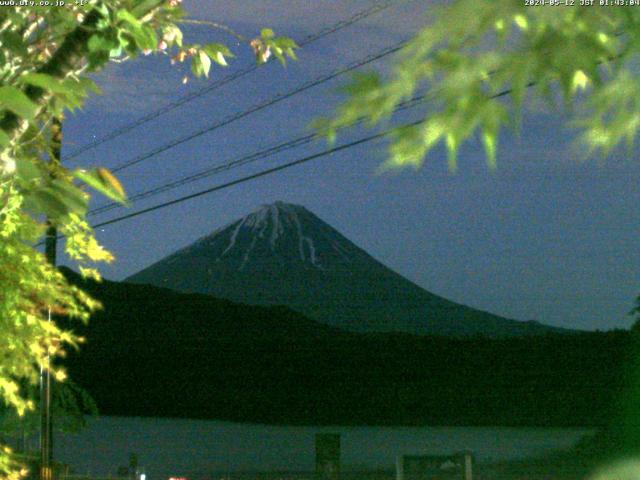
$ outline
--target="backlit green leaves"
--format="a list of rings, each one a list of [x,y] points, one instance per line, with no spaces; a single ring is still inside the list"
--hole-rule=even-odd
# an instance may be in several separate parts
[[[1,130],[0,131],[0,149],[1,149],[8,146],[10,144],[11,140],[11,139],[6,133]]]
[[[599,88],[595,88],[586,100],[585,110],[590,114],[576,120],[572,123],[583,131],[582,138],[593,151],[610,152],[612,148],[621,143],[631,147],[640,128],[640,88],[635,76],[631,72],[622,70],[613,78]]]
[[[87,392],[71,381],[67,380],[62,383],[58,383],[52,391],[51,406],[53,417],[56,418],[55,431],[77,433],[85,424],[85,415],[97,415],[97,407]],[[4,405],[0,405],[0,430],[8,436],[18,436],[22,434],[29,436],[36,435],[40,427],[39,402],[35,401],[35,409],[25,411],[25,415],[21,417]],[[31,397],[37,397],[37,386],[30,385],[25,389]]]
[[[132,13],[123,9],[117,11],[117,18],[122,21],[119,25],[118,39],[120,40],[120,46],[126,51],[131,54],[135,54],[141,50],[152,50],[156,48],[158,42],[155,30],[150,26],[142,22]]]
[[[79,339],[47,320],[46,311],[86,321],[99,304],[66,280],[45,258],[35,245],[40,241],[49,222],[66,239],[64,247],[68,257],[78,262],[83,275],[99,278],[93,262],[112,262],[113,256],[99,244],[86,218],[89,194],[84,189],[88,186],[113,200],[126,204],[125,190],[112,173],[103,168],[69,171],[53,157],[60,147],[59,118],[64,111],[79,108],[90,93],[99,91],[86,74],[104,67],[109,61],[122,61],[140,54],[158,53],[170,55],[173,62],[190,61],[195,76],[208,76],[213,65],[226,66],[233,53],[223,44],[185,45],[182,33],[177,24],[183,14],[179,0],[101,0],[97,2],[67,2],[64,8],[37,7],[0,9],[0,350],[0,401],[21,414],[34,406],[19,385],[36,382],[39,368],[51,368],[55,377],[61,381],[65,374],[48,360],[61,356],[64,347],[78,345]],[[261,31],[262,56],[274,55],[284,63],[285,58],[294,58],[295,42],[275,35],[270,29]],[[15,468],[0,446],[0,479],[16,474]]]
[[[48,322],[43,312],[48,307],[57,312],[65,312],[75,317],[86,319],[90,308],[96,308],[95,303],[88,302],[75,288],[68,286],[60,273],[43,261],[42,254],[30,246],[42,231],[41,227],[32,219],[22,213],[22,196],[6,184],[0,188],[1,197],[11,192],[10,200],[4,205],[0,227],[0,325],[0,350],[11,354],[3,356],[0,372],[0,397],[20,413],[33,408],[33,403],[25,397],[18,380],[22,379],[34,384],[37,380],[37,367],[46,365],[46,353],[59,356],[64,345],[75,344],[77,340],[74,335],[59,328],[56,324]],[[55,376],[63,375],[58,367],[53,367]]]
[[[131,10],[131,15],[135,18],[139,18],[145,16],[150,12],[155,9],[159,7],[164,3],[166,3],[166,0],[137,0]]]
[[[174,45],[181,47],[183,46],[183,34],[181,30],[175,25],[166,25],[162,30],[162,39],[166,42],[168,47],[172,47]]]
[[[76,89],[77,91],[77,85],[74,85],[67,80],[58,79],[46,74],[30,72],[32,73],[27,73],[20,78],[22,83],[37,86],[55,93],[68,95],[73,94]]]
[[[192,72],[196,77],[203,76],[208,77],[212,61],[219,65],[224,67],[228,65],[227,58],[234,57],[233,53],[224,44],[216,43],[212,43],[202,46],[195,44],[188,47],[184,47],[173,59],[179,61],[183,61],[187,58],[191,57],[191,68]],[[291,39],[286,37],[276,37],[273,30],[266,28],[261,30],[261,36],[252,40],[250,44],[256,56],[257,63],[261,64],[266,62],[270,59],[272,54],[285,66],[287,58],[297,59],[296,55],[294,50],[298,48],[297,44]]]
[[[261,29],[261,36],[253,39],[250,44],[256,56],[256,61],[260,64],[268,61],[272,54],[284,65],[286,65],[286,58],[297,59],[295,49],[299,48],[295,41],[286,37],[276,37],[274,31],[268,28]]]
[[[503,126],[519,127],[526,92],[546,98],[554,107],[559,93],[566,108],[576,116],[576,125],[583,129],[583,138],[592,149],[606,153],[623,141],[631,144],[640,126],[640,88],[629,73],[627,61],[640,53],[638,26],[640,22],[640,9],[606,9],[575,7],[555,8],[529,8],[509,0],[459,0],[438,10],[432,23],[421,31],[399,54],[388,81],[382,82],[375,76],[358,76],[344,89],[348,99],[338,108],[333,118],[318,123],[321,134],[332,138],[339,129],[352,125],[364,117],[372,126],[392,117],[397,106],[420,93],[426,100],[424,126],[394,129],[387,166],[419,165],[436,144],[442,143],[448,152],[448,164],[453,171],[456,167],[456,154],[463,143],[477,136],[484,149],[488,164],[492,169],[496,164],[499,134]]]
[[[62,79],[58,79],[46,74],[38,73],[28,73],[23,75],[18,79],[21,84],[35,86],[47,90],[51,97],[51,102],[49,110],[49,114],[61,115],[64,110],[68,110],[72,111],[81,107],[84,101],[88,96],[90,92],[100,92],[94,82],[87,78],[80,79],[72,77]]]
[[[35,216],[44,214],[52,221],[56,223],[64,223],[67,219],[69,214],[74,213],[82,215],[86,214],[88,203],[88,195],[78,187],[68,180],[62,169],[58,169],[58,177],[52,175],[51,170],[34,157],[26,157],[16,159],[16,172],[15,179],[24,197],[24,208]]]
[[[88,43],[88,58],[89,64],[92,69],[97,69],[100,67],[111,58],[115,58],[121,56],[123,51],[120,41],[115,33],[107,31],[92,35]]]
[[[234,57],[233,53],[225,45],[218,43],[212,43],[206,45],[202,47],[202,50],[215,62],[222,66],[227,66],[226,58]]]
[[[203,50],[197,52],[192,58],[191,67],[192,73],[197,77],[203,76],[208,77],[209,72],[211,65],[211,61],[209,57]]]

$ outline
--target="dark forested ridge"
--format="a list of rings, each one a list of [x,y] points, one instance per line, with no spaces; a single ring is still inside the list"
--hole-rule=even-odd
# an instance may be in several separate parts
[[[73,325],[88,338],[79,353],[71,352],[66,361],[73,379],[93,395],[102,414],[119,415],[185,417],[286,424],[351,424],[585,426],[604,425],[615,410],[624,382],[624,364],[632,341],[628,331],[555,334],[497,339],[475,337],[462,339],[390,333],[368,334],[347,332],[306,319],[288,308],[247,306],[198,294],[183,294],[151,286],[111,282],[84,282],[68,270],[64,271],[104,304],[105,310],[95,315],[88,326]]]

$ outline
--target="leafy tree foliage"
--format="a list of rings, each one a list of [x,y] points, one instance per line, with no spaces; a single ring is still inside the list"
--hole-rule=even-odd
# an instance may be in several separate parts
[[[86,425],[87,415],[92,416],[97,415],[98,411],[95,401],[86,391],[71,380],[67,380],[64,382],[55,384],[55,388],[52,389],[51,406],[53,414],[54,430],[64,432],[76,433]],[[16,453],[29,453],[29,449],[24,440],[28,438],[32,438],[38,433],[40,426],[40,416],[38,411],[28,411],[20,417],[14,409],[7,406],[0,406],[0,441],[6,444],[13,443],[17,445]],[[33,397],[37,397],[37,386],[31,385],[25,385],[25,394]]]
[[[233,53],[223,44],[185,44],[180,24],[186,14],[179,5],[181,0],[97,0],[89,2],[69,2],[63,7],[18,6],[0,9],[0,400],[21,415],[35,407],[22,384],[36,384],[39,368],[49,368],[59,381],[66,375],[54,360],[64,355],[66,347],[79,345],[83,340],[49,320],[50,315],[61,315],[86,321],[99,304],[64,278],[34,246],[46,229],[45,219],[66,237],[65,251],[78,262],[84,275],[100,278],[93,263],[113,260],[112,255],[98,244],[85,218],[89,196],[86,189],[90,187],[115,200],[125,202],[125,192],[115,177],[105,168],[69,170],[54,160],[51,134],[57,127],[54,118],[81,106],[88,95],[100,90],[86,75],[104,67],[111,60],[123,61],[142,53],[167,53],[174,62],[190,61],[194,76],[207,76],[213,63],[224,66]],[[295,58],[296,43],[265,28],[250,44],[261,63],[272,54],[284,63],[287,57]],[[5,450],[0,456],[0,477],[17,478],[20,474]]]
[[[531,86],[531,97],[543,97],[553,106],[559,101],[573,116],[573,123],[590,149],[606,153],[626,140],[630,145],[640,127],[640,87],[629,67],[639,54],[640,9],[630,6],[597,6],[583,6],[576,0],[574,6],[556,5],[556,1],[528,6],[529,1],[515,2],[508,0],[460,0],[437,11],[432,22],[407,43],[389,77],[384,79],[378,74],[361,75],[345,88],[348,98],[339,108],[334,117],[318,123],[324,134],[334,138],[338,128],[352,125],[363,117],[373,126],[390,118],[398,104],[426,91],[426,112],[422,123],[398,127],[393,130],[386,167],[419,166],[432,148],[441,143],[445,144],[449,154],[449,167],[456,169],[456,154],[461,144],[479,132],[489,165],[495,167],[499,132],[506,125],[518,126],[523,105]]]
[[[605,154],[625,143],[630,149],[640,126],[640,84],[637,80],[637,62],[640,52],[640,9],[636,6],[608,0],[595,0],[594,5],[583,5],[589,1],[564,1],[459,0],[436,11],[431,23],[420,31],[399,53],[396,64],[386,77],[373,73],[356,77],[344,90],[348,97],[331,118],[318,122],[319,131],[332,140],[340,128],[349,127],[363,119],[371,126],[391,121],[397,106],[408,99],[424,96],[424,115],[419,122],[393,127],[390,131],[389,153],[384,168],[419,167],[433,148],[442,143],[447,148],[449,169],[456,170],[456,154],[463,143],[478,134],[483,144],[489,168],[496,168],[499,133],[507,125],[519,130],[525,103],[543,100],[553,109],[560,108],[571,116],[571,122],[588,154]],[[640,391],[637,374],[640,370],[637,342],[640,322],[636,322],[632,330],[635,341],[628,367],[631,372],[625,378],[629,392],[623,396],[622,414],[617,425],[624,433],[603,435],[629,443],[632,437],[636,454],[640,443],[640,432],[637,428]],[[640,296],[632,313],[640,320]],[[623,474],[615,472],[597,478],[623,478]]]

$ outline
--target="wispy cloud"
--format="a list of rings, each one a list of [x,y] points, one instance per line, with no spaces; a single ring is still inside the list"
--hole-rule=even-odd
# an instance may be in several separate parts
[[[94,76],[94,80],[101,88],[102,94],[91,98],[86,108],[97,109],[107,114],[116,114],[120,115],[135,114],[139,115],[166,103],[174,96],[178,95],[180,85],[181,71],[176,67],[173,72],[161,64],[170,62],[165,58],[148,59],[137,59],[133,61],[119,64],[114,63],[109,65],[101,72]]]

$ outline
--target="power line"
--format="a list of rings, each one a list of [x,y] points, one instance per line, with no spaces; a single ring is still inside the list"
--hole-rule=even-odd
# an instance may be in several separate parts
[[[381,138],[391,133],[392,128],[379,133],[336,147],[314,154],[250,175],[188,195],[169,201],[165,202],[103,222],[97,224],[93,226],[94,229],[115,223],[170,206],[217,191],[224,189],[295,166],[350,148]],[[413,126],[425,121],[419,120],[405,126]]]
[[[315,154],[275,167],[222,184],[188,195],[169,201],[158,204],[153,206],[93,225],[92,228],[94,229],[109,225],[145,214],[195,198],[224,189],[292,167],[304,163],[359,145],[381,138],[391,133],[394,129],[389,129],[382,132]],[[495,99],[507,95],[513,91],[510,88],[489,97]],[[415,126],[425,122],[425,120],[420,120],[403,125],[407,127]],[[535,86],[535,82],[528,82],[527,87]],[[42,241],[35,245],[35,247],[41,246],[45,243]]]
[[[282,100],[360,66],[372,62],[401,49],[406,44],[405,40],[374,54],[370,55],[364,59],[353,62],[347,66],[333,71],[329,74],[307,82],[298,88],[287,93],[281,94],[246,111],[235,114],[211,126],[158,148],[153,151],[133,159],[112,170],[116,172],[147,159],[157,154],[205,133],[214,130],[235,120]],[[309,134],[268,148],[231,161],[217,165],[175,181],[163,184],[134,195],[128,199],[133,202],[171,190],[192,182],[247,164],[290,149],[310,143],[314,139],[314,134]],[[416,103],[425,100],[426,95],[419,95],[400,104],[394,109],[394,113],[411,107]],[[95,208],[87,213],[91,215],[97,215],[122,206],[116,202],[111,202]],[[359,118],[353,125],[358,125],[364,120]],[[491,98],[502,96],[504,92]],[[527,87],[533,86],[530,82]]]
[[[119,222],[127,219],[132,218],[176,204],[211,193],[280,171],[340,151],[381,138],[391,133],[395,129],[389,129],[379,133],[363,138],[356,141],[315,154],[275,167],[229,182],[169,201],[165,202],[103,222],[93,225],[92,228],[98,228]],[[513,89],[509,88],[488,97],[494,99],[505,96],[511,93]],[[402,125],[405,127],[410,127],[418,125],[425,122],[425,120],[421,120]],[[531,81],[524,86],[528,88],[535,85],[536,81]],[[35,247],[41,246],[45,243],[42,241],[35,245]],[[423,99],[427,96],[422,96],[417,98]]]
[[[134,202],[150,197],[217,174],[226,171],[243,166],[247,164],[261,160],[278,153],[302,146],[311,143],[318,136],[313,133],[283,142],[278,144],[231,161],[220,163],[208,168],[182,178],[178,180],[162,184],[131,196],[128,200]],[[394,110],[394,114],[412,107],[426,99],[426,95],[419,95],[398,105]],[[122,206],[122,204],[115,202],[111,202],[102,206],[96,208],[90,211],[88,215],[97,215]],[[363,123],[364,119],[360,119],[353,126]]]
[[[250,175],[206,189],[198,192],[165,202],[134,212],[93,225],[92,228],[95,229],[148,213],[217,191],[221,190],[295,166],[350,148],[381,138],[391,133],[393,129],[389,129],[382,132],[336,147],[314,154]],[[407,125],[408,126],[417,125],[424,122],[424,120],[420,120]],[[41,241],[34,246],[38,247],[45,243]],[[58,238],[63,237],[59,234]]]
[[[172,141],[146,153],[138,156],[115,167],[111,170],[115,173],[140,163],[146,160],[205,134],[216,130],[248,116],[294,96],[316,86],[324,83],[344,74],[397,52],[403,48],[408,42],[404,40],[373,54],[371,54],[364,58],[350,63],[344,67],[336,69],[329,73],[308,81],[291,91],[277,94],[270,99],[255,105],[246,110],[230,115],[211,125],[195,132]],[[531,86],[532,82],[526,86]],[[496,72],[490,72],[491,75]]]
[[[149,207],[144,209],[93,225],[92,228],[98,228],[112,224],[170,206],[243,183],[258,178],[298,165],[350,148],[382,138],[392,133],[395,129],[391,128],[379,133],[368,136],[355,141],[314,154],[253,174],[200,191]],[[513,89],[509,88],[491,96],[490,99],[496,99],[507,95],[511,93]],[[424,120],[418,120],[402,126],[406,127],[416,126],[426,121]],[[528,82],[527,87],[535,86],[535,82]]]
[[[115,167],[111,170],[115,173],[140,163],[146,160],[205,134],[211,132],[238,120],[271,106],[339,76],[396,52],[406,45],[406,41],[402,41],[375,54],[370,55],[360,60],[351,63],[344,67],[335,70],[329,73],[306,82],[295,89],[275,96],[246,110],[231,115],[209,126],[195,132],[172,141],[146,153],[138,156]]]
[[[94,229],[120,222],[121,221],[132,218],[195,198],[224,189],[258,178],[304,163],[362,144],[381,138],[391,133],[394,129],[392,128],[376,134],[336,147],[275,167],[222,184],[188,195],[169,201],[165,202],[103,222],[93,225],[92,228]],[[511,93],[513,89],[509,88],[491,96],[490,99],[496,99],[507,95]],[[418,120],[402,126],[409,127],[415,126],[425,122],[425,120]],[[527,88],[535,85],[534,80],[526,85]],[[35,245],[35,247],[41,246],[45,243],[42,241]]]
[[[232,181],[192,194],[169,201],[113,219],[93,225],[92,228],[95,229],[160,209],[210,193],[227,188],[254,179],[264,176],[319,158],[362,144],[381,138],[391,133],[394,129],[389,129],[382,132],[333,148],[275,167]],[[414,104],[416,100],[425,98],[422,96],[405,102],[404,108],[409,108],[409,104]],[[424,120],[419,120],[404,126],[414,126],[424,122]],[[43,245],[44,242],[39,242],[36,247]],[[297,141],[296,140],[284,143],[291,143]],[[306,139],[308,136],[300,137]],[[313,138],[315,135],[309,135]],[[58,239],[63,236],[59,235]]]
[[[233,168],[236,168],[245,164],[271,156],[277,153],[310,143],[317,136],[314,134],[310,134],[305,136],[297,138],[229,162],[219,164],[207,169],[182,178],[181,179],[152,188],[131,196],[128,200],[133,202],[171,190],[179,187]],[[123,206],[115,201],[89,211],[89,215],[97,215],[118,207]]]
[[[85,152],[120,136],[193,100],[209,93],[256,70],[259,65],[253,64],[221,79],[195,92],[188,94],[173,102],[169,103],[158,109],[110,132],[102,137],[86,144],[78,148],[66,156],[68,160],[74,158]],[[398,1],[386,1],[356,13],[350,17],[307,37],[297,44],[302,47],[350,26],[368,17],[383,11],[396,4],[402,3]]]

